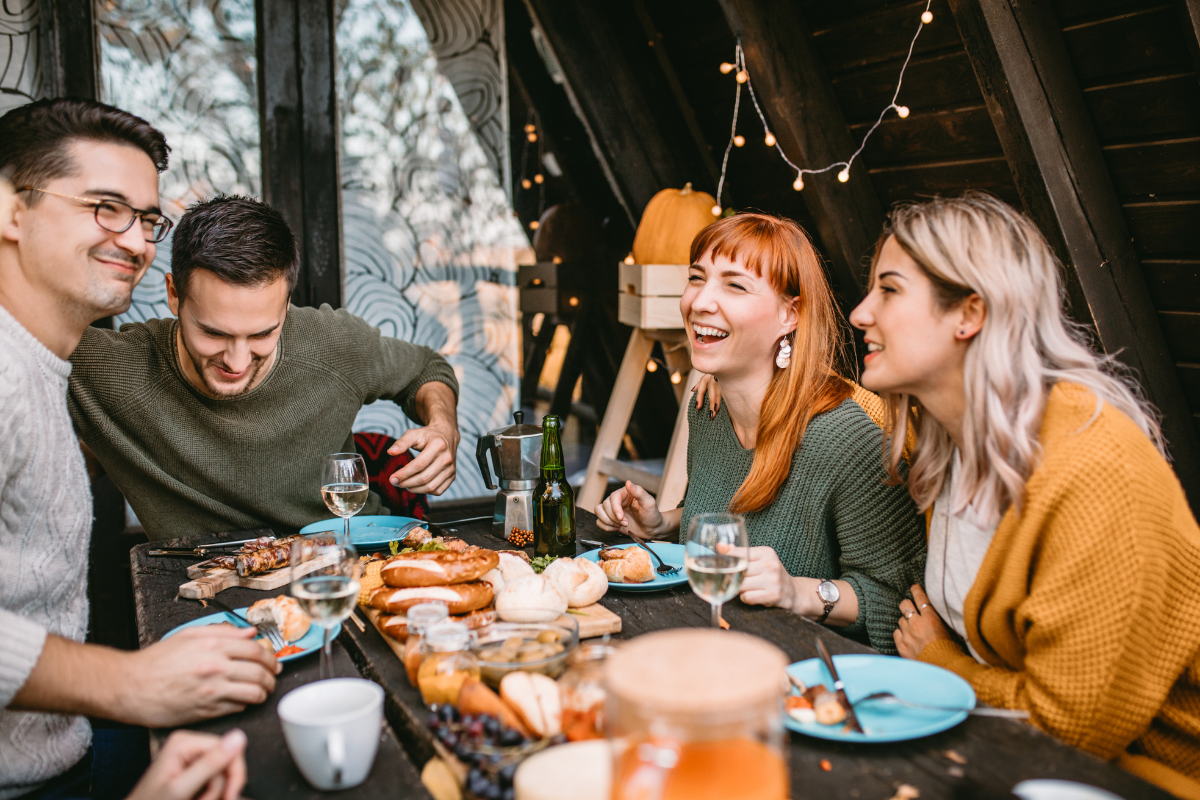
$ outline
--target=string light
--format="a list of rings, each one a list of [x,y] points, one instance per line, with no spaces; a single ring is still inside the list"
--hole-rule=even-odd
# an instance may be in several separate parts
[[[734,63],[723,62],[720,67],[721,74],[727,74],[737,68],[735,100],[729,141],[725,149],[716,196],[718,203],[712,209],[714,215],[719,216],[722,210],[720,204],[727,173],[729,154],[733,146],[743,147],[745,140],[737,131],[742,85],[748,89],[756,112],[763,126],[765,145],[774,147],[783,159],[797,174],[792,186],[797,191],[804,190],[803,174],[820,174],[838,169],[837,180],[842,183],[848,182],[853,164],[863,151],[870,137],[880,125],[888,112],[894,110],[901,120],[910,116],[910,108],[897,104],[905,72],[912,58],[916,42],[924,26],[932,22],[933,15],[930,9],[933,0],[927,0],[925,9],[920,16],[920,21],[900,70],[896,88],[891,101],[880,113],[877,119],[864,136],[857,150],[845,161],[836,162],[820,168],[802,168],[790,160],[770,130],[749,76],[744,50],[739,39],[736,45]]]
[[[527,140],[530,142],[535,142],[539,139],[535,132],[531,132],[527,134]]]
[[[647,372],[653,372],[657,371],[658,367],[657,361],[651,358],[647,363],[646,368]]]
[[[523,189],[529,189],[532,187],[532,183],[529,179],[525,178],[526,179],[522,179],[521,184]]]
[[[534,175],[533,182],[537,184],[542,184],[544,181],[544,176],[539,173]]]
[[[523,128],[527,138],[523,144],[520,163],[520,185],[523,190],[531,190],[535,184],[539,186],[537,216],[528,226],[530,230],[537,230],[540,224],[537,220],[541,218],[545,210],[545,195],[544,176],[539,172],[533,175],[531,180],[528,176],[528,170],[530,158],[531,143],[536,143],[535,168],[542,163],[543,151],[543,146],[540,142],[537,132],[538,128],[538,120],[535,112],[530,108],[527,117],[527,121]]]
[[[682,378],[680,371],[676,371],[671,374],[670,378],[670,382],[677,385],[681,382]]]
[[[631,265],[635,263],[632,253],[631,253],[625,257],[624,262],[627,265]]]
[[[532,230],[537,230],[540,224],[538,220],[532,220],[529,224],[529,228]]]

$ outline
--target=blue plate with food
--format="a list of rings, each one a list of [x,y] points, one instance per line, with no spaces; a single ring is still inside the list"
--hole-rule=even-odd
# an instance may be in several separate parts
[[[310,618],[300,608],[294,598],[285,595],[257,601],[253,606],[235,609],[237,617],[227,612],[215,613],[198,618],[178,626],[164,635],[165,639],[187,628],[217,624],[232,624],[236,627],[246,627],[248,618],[257,623],[269,619],[275,622],[288,645],[277,654],[279,661],[287,662],[318,652],[322,647],[324,634],[323,629],[311,623]],[[339,635],[342,626],[339,622],[331,631],[330,639]],[[265,642],[265,637],[259,636],[256,640]]]
[[[942,732],[962,722],[976,705],[976,696],[970,684],[956,674],[927,663],[876,654],[847,654],[833,656],[834,663],[864,733],[848,731],[844,722],[845,713],[832,692],[833,680],[822,662],[816,658],[791,664],[787,669],[790,676],[809,689],[802,696],[795,686],[786,703],[785,725],[792,731],[823,739],[848,742],[893,742],[919,738]],[[889,692],[903,702],[942,708],[916,708],[887,700],[862,702],[863,697],[880,692]]]
[[[402,516],[380,515],[354,516],[350,520],[350,534],[351,544],[362,550],[386,548],[391,542],[402,540],[416,528],[427,528],[428,521]],[[304,535],[323,532],[344,530],[344,521],[337,517],[306,525],[299,532]]]
[[[657,564],[646,551],[632,543],[603,548],[582,553],[579,557],[598,563],[609,578],[609,586],[616,590],[637,592],[656,591],[688,583],[684,566],[685,546],[675,543],[653,542],[646,544],[665,564],[679,568],[679,572],[668,575],[659,575],[656,570]]]

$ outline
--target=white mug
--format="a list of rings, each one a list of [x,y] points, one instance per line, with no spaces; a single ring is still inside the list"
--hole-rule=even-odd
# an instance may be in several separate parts
[[[297,766],[309,783],[320,790],[337,790],[357,786],[365,780],[373,764],[380,740],[384,693],[381,687],[368,679],[340,678],[314,682],[291,691],[280,700],[277,710],[289,750]]]

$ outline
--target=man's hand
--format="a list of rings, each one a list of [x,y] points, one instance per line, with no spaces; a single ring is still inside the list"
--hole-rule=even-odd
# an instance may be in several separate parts
[[[440,495],[448,489],[456,477],[456,452],[460,439],[457,424],[454,393],[447,385],[436,382],[425,383],[419,390],[415,399],[417,412],[426,423],[425,427],[411,429],[405,432],[387,452],[392,456],[398,455],[411,448],[419,451],[418,457],[389,477],[392,484],[418,494]]]
[[[211,625],[190,628],[140,651],[128,653],[128,674],[120,678],[123,682],[116,707],[108,713],[109,718],[153,728],[176,726],[240,711],[247,706],[264,702],[273,690],[280,667],[274,655],[252,640],[257,633],[253,628],[236,628],[230,625]]]
[[[920,585],[912,585],[911,590],[915,602],[905,599],[899,605],[902,615],[898,622],[898,629],[893,633],[898,652],[902,657],[912,659],[918,658],[923,649],[934,641],[953,638]]]
[[[244,754],[247,738],[241,729],[233,729],[223,736],[180,730],[173,732],[126,800],[192,800],[197,797],[201,800],[237,800],[246,781],[246,769]]]

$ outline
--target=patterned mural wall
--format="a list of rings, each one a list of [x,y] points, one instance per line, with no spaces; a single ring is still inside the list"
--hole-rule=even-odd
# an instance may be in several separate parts
[[[42,84],[40,50],[38,34],[38,10],[39,0],[0,0],[0,114],[41,96]]]
[[[440,63],[417,13],[405,0],[337,0],[338,88],[341,115],[346,308],[391,335],[433,347],[451,362],[461,383],[459,477],[445,497],[469,497],[487,493],[472,456],[477,435],[508,420],[517,400],[518,330],[515,273],[517,261],[533,255],[504,195],[500,176],[507,167],[502,52],[489,43],[503,41],[499,0],[440,0],[424,12],[459,85],[439,72]],[[172,147],[171,165],[161,184],[164,207],[176,220],[191,202],[220,193],[260,194],[259,134],[256,91],[254,0],[106,0],[98,4],[104,100],[143,116],[162,129]],[[169,239],[135,294],[133,306],[116,323],[168,316],[163,276],[171,268]],[[355,428],[398,435],[413,425],[393,403],[377,403],[363,409]],[[455,89],[467,99],[467,112]]]

